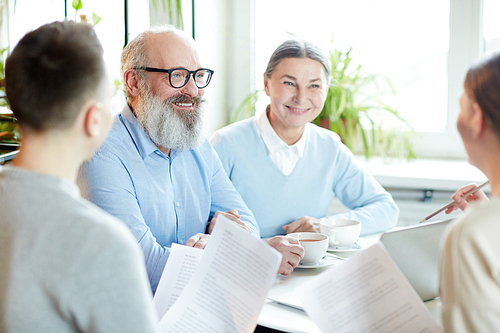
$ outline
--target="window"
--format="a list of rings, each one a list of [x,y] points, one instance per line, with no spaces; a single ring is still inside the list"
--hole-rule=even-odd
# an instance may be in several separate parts
[[[500,1],[496,0],[484,0],[483,9],[483,27],[484,49],[484,53],[487,55],[491,54],[500,50],[500,21],[498,18],[498,13],[500,13]]]
[[[327,50],[335,47],[345,51],[353,46],[353,58],[359,62],[367,73],[382,73],[388,76],[398,91],[396,97],[386,101],[399,110],[402,115],[417,130],[443,130],[446,126],[446,113],[438,110],[446,110],[447,82],[447,64],[449,25],[449,4],[447,0],[424,0],[416,2],[393,0],[314,1],[314,6],[305,5],[301,0],[289,1],[285,9],[279,1],[256,0],[256,22],[265,22],[265,24],[256,24],[256,61],[257,83],[261,85],[263,71],[272,52],[282,41],[291,37],[287,32],[316,44]],[[428,118],[434,118],[431,123]]]
[[[102,20],[95,25],[96,32],[104,48],[104,58],[111,76],[117,80],[121,80],[120,65],[121,52],[125,44],[125,31],[124,0],[82,0],[83,6],[78,15],[86,15],[88,20],[92,20],[92,13],[97,14]],[[11,50],[28,31],[35,29],[44,24],[65,19],[65,7],[63,1],[50,0],[38,1],[18,0],[9,2],[9,18],[6,23],[4,18],[3,27],[4,45],[9,45]],[[149,26],[149,11],[148,0],[129,0],[129,12],[133,13],[133,19],[129,26],[129,36],[133,36]],[[68,20],[82,21],[73,8],[71,0],[66,1],[66,14]],[[120,93],[114,97],[113,104],[115,112],[120,112],[123,107],[124,101],[124,95]]]
[[[313,42],[326,49],[332,45],[343,50],[352,46],[359,62],[367,71],[387,75],[397,89],[397,95],[385,101],[397,108],[416,130],[415,149],[420,157],[442,157],[465,158],[465,152],[455,124],[459,109],[458,100],[463,88],[463,81],[467,68],[480,57],[500,49],[500,21],[496,18],[500,5],[497,0],[424,0],[415,2],[392,0],[313,0],[309,1],[291,0],[284,5],[280,0],[254,0],[254,32],[250,32],[249,40],[254,43],[254,61],[252,62],[255,80],[254,87],[258,89],[262,88],[262,76],[272,51],[283,41],[292,37],[289,33]],[[245,59],[236,60],[235,68],[244,63]],[[244,31],[235,31],[235,35],[241,36]]]

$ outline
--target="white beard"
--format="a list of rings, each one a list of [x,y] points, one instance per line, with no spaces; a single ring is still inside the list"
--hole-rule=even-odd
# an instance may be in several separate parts
[[[151,89],[146,84],[142,84],[141,91],[141,98],[135,108],[135,116],[145,131],[154,143],[165,148],[182,150],[186,148],[191,149],[198,147],[203,143],[204,139],[203,105],[206,101],[198,96],[191,98],[184,95],[175,96],[163,101],[152,93]],[[195,103],[193,111],[176,112],[171,105],[173,102],[188,103]]]

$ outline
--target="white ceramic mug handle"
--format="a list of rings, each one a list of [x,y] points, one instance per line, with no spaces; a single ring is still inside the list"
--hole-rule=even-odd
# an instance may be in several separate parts
[[[331,229],[329,233],[330,244],[335,245],[339,245],[339,241],[338,243],[335,239],[335,235],[337,232],[337,230],[335,229]],[[333,232],[333,236],[332,234]]]

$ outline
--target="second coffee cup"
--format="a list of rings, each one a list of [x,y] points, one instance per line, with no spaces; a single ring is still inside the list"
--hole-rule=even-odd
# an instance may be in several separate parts
[[[347,248],[352,246],[360,236],[361,227],[361,223],[359,221],[348,219],[333,219],[325,218],[320,220],[320,232],[328,236],[329,238],[330,247],[339,248]]]

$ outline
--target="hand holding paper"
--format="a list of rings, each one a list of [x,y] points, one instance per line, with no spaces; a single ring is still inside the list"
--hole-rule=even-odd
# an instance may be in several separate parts
[[[281,254],[269,246],[263,241],[232,222],[223,215],[219,215],[209,243],[204,250],[198,266],[193,272],[192,276],[177,300],[160,320],[159,331],[164,332],[253,332],[260,311],[276,275],[281,259]],[[186,251],[177,251],[173,249],[168,261],[173,260],[178,255],[185,256],[179,260],[185,264],[190,254]],[[165,304],[166,300],[156,300],[156,304]],[[166,283],[177,283],[177,280],[173,281],[166,280]],[[164,296],[160,296],[157,291],[155,298]],[[169,273],[163,272],[168,279]],[[159,284],[164,284],[163,277]],[[166,270],[170,266],[167,261]]]

